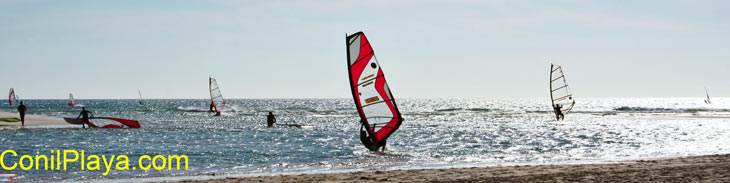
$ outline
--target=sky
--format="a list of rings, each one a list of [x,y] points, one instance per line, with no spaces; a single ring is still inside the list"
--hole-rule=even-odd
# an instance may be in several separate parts
[[[363,31],[371,42],[394,96],[398,98],[547,98],[550,63],[562,65],[575,97],[703,97],[705,86],[713,97],[730,97],[730,10],[730,1],[582,1],[570,0],[548,1],[494,0],[476,1],[386,0],[364,1],[293,1],[271,0],[267,1],[171,0],[150,1],[142,0],[117,1],[79,0],[60,1],[46,0],[0,0],[0,85],[1,90],[15,89],[21,99],[64,99],[72,92],[77,99],[115,99],[136,98],[139,89],[145,98],[208,98],[208,76],[215,77],[225,98],[350,98],[344,38],[348,34]]]

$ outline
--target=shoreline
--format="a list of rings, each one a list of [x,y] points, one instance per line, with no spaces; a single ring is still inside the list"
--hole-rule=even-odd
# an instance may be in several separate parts
[[[26,114],[25,119],[25,126],[40,126],[63,125],[72,125],[67,123],[63,120],[63,119],[55,117],[46,116],[38,115],[30,115]],[[19,114],[17,113],[13,113],[0,111],[0,118],[19,118]],[[0,121],[0,128],[2,127],[15,126],[21,126],[21,122],[4,122]]]
[[[654,182],[678,181],[683,182],[709,181],[716,182],[730,182],[730,154],[723,154],[654,159],[648,158],[637,160],[610,162],[601,162],[585,164],[523,165],[484,167],[449,168],[369,171],[362,171],[338,173],[324,173],[244,177],[232,175],[219,177],[185,178],[166,182],[205,182],[209,183],[228,182],[373,182],[546,182],[594,182],[598,181],[607,182],[645,182],[649,181]]]

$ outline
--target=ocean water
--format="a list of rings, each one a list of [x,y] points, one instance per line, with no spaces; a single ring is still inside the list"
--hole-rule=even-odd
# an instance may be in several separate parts
[[[21,154],[36,155],[51,155],[51,150],[67,149],[84,150],[85,154],[114,155],[126,155],[130,157],[130,166],[135,166],[140,155],[187,155],[189,159],[189,170],[146,170],[122,171],[112,170],[104,177],[101,171],[80,170],[80,163],[71,164],[67,171],[33,170],[0,170],[3,173],[15,173],[23,176],[14,180],[23,182],[121,180],[156,177],[174,177],[207,175],[240,176],[347,171],[531,164],[589,163],[644,158],[654,158],[723,153],[730,153],[730,98],[713,98],[713,104],[704,104],[702,98],[611,98],[577,99],[576,107],[566,115],[564,121],[555,121],[548,99],[401,99],[397,101],[405,120],[399,130],[389,138],[386,155],[376,155],[366,150],[359,142],[359,120],[352,99],[231,99],[220,117],[206,111],[210,100],[147,100],[144,106],[137,105],[136,100],[76,100],[99,116],[116,117],[139,120],[143,128],[135,129],[84,129],[71,125],[32,127],[22,130],[16,127],[0,127],[0,150],[11,149]],[[25,100],[31,114],[65,117],[78,115],[80,109],[67,106],[65,100]],[[294,123],[310,126],[304,128],[284,127],[266,128],[265,123],[267,111],[274,111],[279,123]],[[0,110],[8,112],[16,110],[3,104]]]

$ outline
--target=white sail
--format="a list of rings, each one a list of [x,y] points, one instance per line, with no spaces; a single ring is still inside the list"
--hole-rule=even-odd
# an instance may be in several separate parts
[[[211,102],[213,105],[213,107],[216,112],[220,112],[221,107],[226,104],[225,100],[223,98],[219,87],[217,83],[216,79],[209,77],[209,88],[210,92]]]
[[[71,106],[75,106],[77,105],[74,100],[73,94],[71,93],[69,93],[69,101],[68,105]]]
[[[708,91],[707,90],[705,86],[706,96],[707,97],[706,100],[704,102],[707,104],[711,104],[711,102]]]
[[[139,99],[138,103],[141,105],[144,105],[143,99],[141,94],[141,90],[138,90],[139,95]]]
[[[550,83],[550,93],[552,105],[553,109],[557,105],[561,105],[561,112],[566,113],[572,109],[575,103],[572,93],[568,86],[566,78],[561,66],[551,64]]]

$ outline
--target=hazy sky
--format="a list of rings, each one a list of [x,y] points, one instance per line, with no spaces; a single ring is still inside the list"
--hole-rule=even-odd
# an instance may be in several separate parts
[[[548,97],[548,77],[550,62],[562,65],[576,97],[702,97],[706,85],[712,96],[730,96],[730,1],[428,1],[422,0],[404,1],[149,1],[66,1],[0,0],[0,93],[14,87],[21,98],[66,98],[70,91],[78,98],[135,98],[139,88],[146,98],[208,98],[207,76],[216,77],[225,98],[349,98],[345,44],[345,34],[363,30],[370,40],[396,98],[456,97],[487,98]]]

